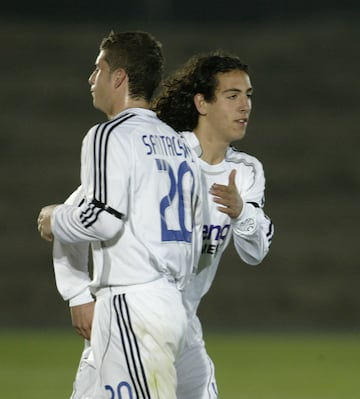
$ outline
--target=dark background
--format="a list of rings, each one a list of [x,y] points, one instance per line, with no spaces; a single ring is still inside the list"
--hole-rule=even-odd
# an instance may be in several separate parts
[[[237,1],[207,2],[144,0],[135,3],[62,1],[61,5],[45,2],[21,2],[2,4],[0,18],[1,65],[0,82],[0,157],[1,191],[0,204],[1,272],[0,287],[1,327],[20,326],[49,327],[70,326],[67,304],[63,302],[56,290],[51,263],[51,245],[39,239],[36,227],[36,219],[41,206],[62,201],[79,183],[79,155],[82,138],[92,124],[105,118],[93,108],[87,79],[92,70],[100,41],[111,30],[149,30],[162,42],[167,61],[166,75],[194,53],[221,48],[237,54],[249,64],[254,87],[253,112],[247,135],[237,146],[259,158],[263,163],[267,179],[266,210],[275,223],[275,235],[271,251],[262,265],[254,268],[241,264],[231,247],[223,260],[214,285],[201,306],[201,316],[206,328],[235,328],[245,330],[360,330],[358,203],[360,188],[358,107],[360,87],[359,28],[359,2],[305,1],[295,3],[255,1],[241,3]]]

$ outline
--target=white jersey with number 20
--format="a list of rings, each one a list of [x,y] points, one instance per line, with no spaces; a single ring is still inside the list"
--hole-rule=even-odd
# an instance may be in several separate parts
[[[181,136],[159,120],[152,111],[133,107],[123,112],[113,119],[95,126],[90,129],[83,142],[82,153],[81,187],[73,195],[67,203],[56,207],[51,221],[55,238],[54,251],[55,272],[59,291],[66,300],[83,295],[90,283],[87,267],[86,244],[91,241],[94,260],[94,275],[90,285],[93,293],[104,286],[125,286],[149,282],[164,276],[176,282],[178,287],[182,290],[188,278],[195,270],[201,249],[202,207],[199,170],[196,157]],[[66,259],[62,262],[61,246],[66,246]],[[73,253],[74,264],[71,263]]]

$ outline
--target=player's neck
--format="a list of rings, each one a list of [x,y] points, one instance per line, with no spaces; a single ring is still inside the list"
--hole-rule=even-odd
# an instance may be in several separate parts
[[[200,158],[209,164],[213,165],[222,162],[225,158],[226,151],[229,144],[221,141],[216,137],[214,137],[205,133],[200,129],[194,129],[194,133],[195,133],[200,143],[202,151]]]
[[[138,98],[124,97],[121,102],[120,100],[117,104],[114,104],[114,106],[110,114],[111,115],[107,114],[109,120],[113,118],[120,113],[130,108],[142,108],[149,109],[150,107],[149,103],[144,99],[142,98]]]

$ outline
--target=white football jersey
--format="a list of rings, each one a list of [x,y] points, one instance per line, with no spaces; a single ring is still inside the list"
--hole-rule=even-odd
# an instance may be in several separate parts
[[[183,295],[190,319],[194,318],[201,299],[208,291],[214,279],[222,255],[233,237],[235,248],[240,257],[246,264],[255,265],[261,262],[267,253],[273,236],[273,226],[271,221],[263,212],[264,201],[265,179],[262,164],[254,157],[229,147],[224,161],[215,165],[210,165],[200,159],[203,191],[203,236],[202,251],[196,275],[187,287]],[[229,176],[232,169],[236,169],[236,186],[244,203],[243,210],[237,219],[233,220],[227,215],[219,211],[209,191],[214,183],[228,185]],[[185,132],[183,134],[189,144],[197,153],[201,155],[201,147],[195,133]],[[194,329],[200,328],[200,324],[194,320]]]
[[[59,290],[66,300],[80,294],[89,284],[84,243],[91,242],[93,251],[94,273],[91,283],[92,293],[105,286],[125,286],[149,282],[163,276],[175,281],[181,290],[197,265],[201,248],[202,208],[198,160],[182,137],[157,118],[153,111],[134,107],[123,112],[113,119],[95,126],[90,130],[83,141],[81,167],[81,186],[67,203],[56,208],[53,214],[52,223],[54,238],[54,262]],[[72,269],[71,256],[66,258],[73,250],[77,265]],[[72,286],[77,280],[77,287]],[[79,197],[83,197],[80,204]]]

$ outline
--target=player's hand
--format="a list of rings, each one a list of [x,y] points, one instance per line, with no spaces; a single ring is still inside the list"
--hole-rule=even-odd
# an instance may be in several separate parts
[[[213,201],[220,205],[216,208],[221,212],[227,214],[232,218],[237,218],[240,214],[242,210],[243,206],[243,202],[239,193],[236,186],[235,182],[236,170],[234,169],[229,173],[229,178],[228,185],[222,185],[214,183],[210,189],[210,194],[214,195]]]
[[[53,236],[51,226],[51,217],[54,210],[54,208],[58,205],[50,205],[41,209],[37,220],[38,228],[41,237],[45,240],[50,242],[53,241]]]
[[[94,311],[95,302],[91,302],[84,304],[80,305],[71,307],[70,310],[71,314],[72,324],[77,333],[81,336],[90,341],[91,333],[91,329]]]

